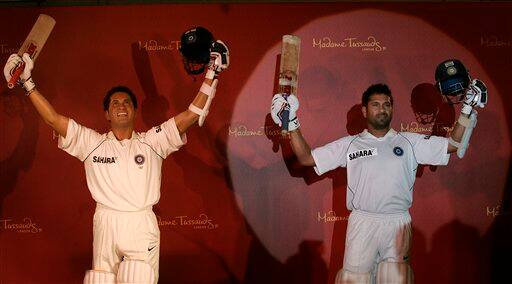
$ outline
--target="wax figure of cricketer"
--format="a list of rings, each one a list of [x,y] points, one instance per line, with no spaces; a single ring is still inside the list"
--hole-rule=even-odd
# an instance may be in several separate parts
[[[390,125],[393,113],[393,99],[390,89],[384,84],[376,84],[369,87],[362,95],[362,112],[367,121],[367,129],[356,135],[344,137],[320,147],[311,150],[300,131],[300,125],[296,114],[299,107],[298,98],[293,94],[286,99],[280,93],[274,96],[271,108],[271,114],[275,122],[281,126],[281,114],[284,109],[289,109],[289,135],[292,148],[300,163],[305,166],[313,166],[318,175],[340,167],[347,167],[347,193],[346,206],[351,211],[348,223],[343,267],[337,274],[336,283],[413,283],[413,274],[409,265],[412,225],[408,210],[412,203],[412,191],[418,164],[447,165],[450,154],[466,147],[469,140],[468,133],[476,124],[476,115],[475,106],[483,107],[487,101],[487,90],[481,81],[474,79],[466,88],[461,114],[451,133],[450,138],[395,131]]]
[[[197,122],[201,125],[206,116],[215,92],[219,73],[229,66],[229,52],[226,45],[220,41],[211,41],[206,57],[209,62],[205,78],[201,88],[187,110],[176,115],[160,125],[141,133],[134,131],[137,102],[136,97],[130,89],[123,86],[115,87],[108,91],[103,102],[104,114],[111,127],[110,132],[102,134],[81,125],[74,120],[59,114],[38,90],[31,74],[34,64],[29,55],[25,54],[21,57],[16,54],[10,55],[4,68],[5,79],[9,81],[14,69],[24,61],[25,67],[18,83],[24,88],[28,97],[44,121],[60,135],[58,147],[84,162],[88,187],[97,205],[93,222],[93,265],[92,270],[87,271],[84,280],[86,284],[107,283],[156,283],[158,279],[160,232],[152,206],[158,202],[160,196],[161,170],[163,159],[186,143],[186,131]],[[185,34],[183,38],[195,41],[198,37],[195,28]]]

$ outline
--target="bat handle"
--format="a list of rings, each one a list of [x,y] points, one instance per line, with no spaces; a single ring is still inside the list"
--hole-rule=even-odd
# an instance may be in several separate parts
[[[282,132],[283,134],[288,132],[289,120],[289,110],[283,110],[282,115]]]
[[[287,109],[285,108],[282,113],[282,127],[281,132],[282,134],[286,134],[288,132],[289,126],[289,109]],[[287,98],[287,96],[283,96],[285,97],[286,100]]]
[[[23,61],[22,63],[18,65],[13,73],[11,78],[8,82],[8,87],[9,89],[13,89],[22,73],[24,70],[25,64]]]

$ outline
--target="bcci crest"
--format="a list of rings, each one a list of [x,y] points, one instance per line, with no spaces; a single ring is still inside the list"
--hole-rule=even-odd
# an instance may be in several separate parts
[[[136,155],[134,159],[136,164],[140,166],[144,164],[145,160],[145,157],[141,154],[137,154],[139,155]]]

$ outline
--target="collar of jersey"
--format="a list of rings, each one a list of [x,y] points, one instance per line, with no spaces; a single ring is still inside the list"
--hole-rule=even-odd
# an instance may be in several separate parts
[[[383,140],[387,138],[396,136],[397,134],[397,133],[393,128],[389,128],[391,129],[386,133],[386,135],[382,137],[376,137],[373,135],[366,129],[362,132],[361,131],[360,137],[362,138],[366,138],[379,140]]]
[[[117,139],[113,133],[114,132],[110,131],[107,134],[107,138],[113,140],[117,140]],[[136,139],[140,136],[134,131],[132,131],[132,135],[130,139],[130,140],[135,139]]]

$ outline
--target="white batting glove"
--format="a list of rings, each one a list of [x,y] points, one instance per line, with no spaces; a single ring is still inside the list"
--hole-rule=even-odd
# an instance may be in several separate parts
[[[229,67],[230,61],[229,54],[229,50],[226,44],[219,40],[213,42],[211,47],[210,54],[210,61],[208,65],[208,69],[206,77],[212,80],[214,76],[225,70]]]
[[[271,107],[271,115],[274,122],[280,126],[282,126],[282,113],[285,109],[289,111],[289,120],[288,131],[292,131],[297,129],[301,126],[297,117],[297,112],[299,108],[299,103],[298,99],[294,94],[290,95],[285,99],[284,95],[279,93],[273,96]]]
[[[487,87],[482,81],[477,79],[473,79],[470,84],[465,94],[463,105],[462,110],[461,108],[461,113],[468,115],[472,112],[473,108],[476,107],[484,108],[487,103],[488,95]]]
[[[27,93],[35,88],[35,84],[31,76],[31,72],[34,66],[34,63],[29,54],[24,53],[22,58],[16,54],[12,54],[8,59],[4,67],[4,75],[7,82],[11,80],[13,74],[17,66],[24,62],[25,66],[23,71],[18,82],[20,84],[21,84]]]

